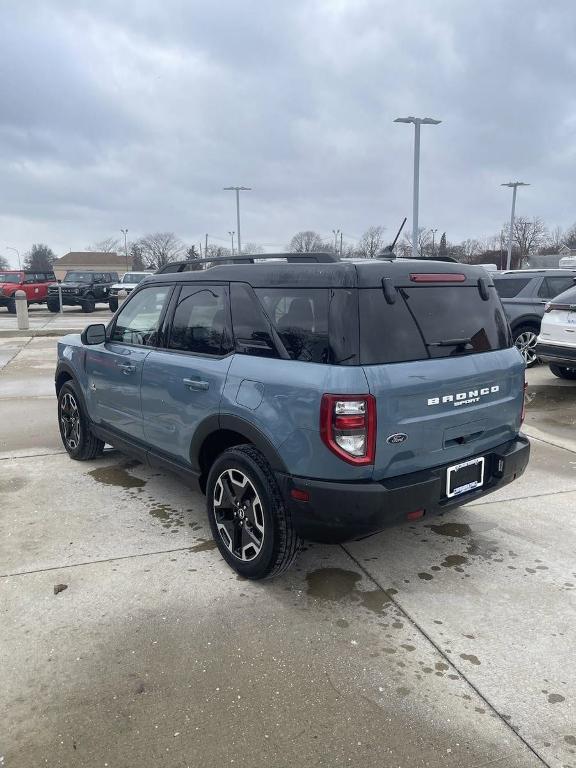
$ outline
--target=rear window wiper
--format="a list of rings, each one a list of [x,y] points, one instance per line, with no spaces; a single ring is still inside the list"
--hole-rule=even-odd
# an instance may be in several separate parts
[[[442,340],[434,342],[427,343],[427,347],[452,347],[450,346],[459,347],[465,347],[472,346],[472,342],[471,338],[456,338],[454,339],[450,339]]]

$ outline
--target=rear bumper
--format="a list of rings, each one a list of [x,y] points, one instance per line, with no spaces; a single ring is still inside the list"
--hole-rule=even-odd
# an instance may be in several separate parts
[[[448,499],[445,493],[447,464],[423,471],[384,480],[380,482],[360,483],[326,482],[277,474],[278,482],[298,533],[305,539],[334,543],[366,537],[405,520],[408,513],[424,508],[427,517],[478,499],[510,483],[522,475],[528,463],[531,445],[525,436],[519,435],[516,439],[497,447],[484,455],[486,461],[485,480],[482,488]],[[296,501],[290,496],[293,488],[309,492],[309,502]]]
[[[536,348],[536,355],[544,362],[569,367],[576,367],[576,347],[570,347],[558,345],[542,343],[537,343]]]

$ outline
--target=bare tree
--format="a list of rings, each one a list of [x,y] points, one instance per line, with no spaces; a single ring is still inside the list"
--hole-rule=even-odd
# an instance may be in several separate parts
[[[168,232],[163,233],[155,233],[146,235],[138,241],[141,251],[142,259],[146,267],[156,269],[176,260],[184,255],[184,245],[174,233]]]
[[[143,258],[143,250],[141,244],[137,241],[129,244],[129,257],[131,265],[131,269],[134,271],[141,271],[145,269],[145,266]]]
[[[571,249],[576,249],[576,224],[573,224],[564,234],[563,241],[563,245],[564,245]]]
[[[105,252],[107,253],[118,252],[120,248],[120,241],[118,238],[110,237],[103,240],[97,242],[92,245],[87,247],[87,251]]]
[[[265,252],[264,248],[260,245],[255,243],[249,242],[242,246],[242,253],[245,255],[260,254],[264,254]]]
[[[372,226],[363,234],[359,242],[356,250],[359,257],[364,258],[375,258],[382,252],[386,244],[384,234],[385,230],[385,226]]]
[[[554,255],[558,254],[564,242],[564,232],[560,226],[556,226],[552,230],[548,230],[546,235],[538,250],[539,255]]]
[[[459,260],[463,263],[471,264],[476,263],[477,257],[483,252],[482,244],[476,239],[469,238],[460,243],[460,248],[461,256]]]
[[[547,231],[542,219],[536,217],[532,220],[522,217],[517,217],[514,222],[513,235],[513,243],[517,248],[517,266],[521,267],[531,253],[536,251],[545,240],[547,235]]]
[[[10,265],[6,257],[0,255],[0,270],[8,270],[10,269]]]
[[[25,269],[38,272],[52,270],[56,257],[53,251],[46,244],[34,244],[29,252],[25,255],[23,265]]]
[[[430,230],[420,227],[418,231],[418,252],[419,256],[431,256],[432,244],[433,240]],[[403,257],[408,258],[412,256],[412,237],[411,233],[404,233],[403,240],[398,247],[400,252]]]
[[[288,247],[289,252],[316,252],[325,250],[325,245],[320,235],[313,231],[302,231],[295,234],[292,238]]]
[[[230,249],[225,247],[213,244],[209,244],[204,255],[206,259],[207,258],[220,258],[229,257],[232,255]]]

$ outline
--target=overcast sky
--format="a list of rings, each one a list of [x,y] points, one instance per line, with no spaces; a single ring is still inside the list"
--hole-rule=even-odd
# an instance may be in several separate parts
[[[337,227],[351,240],[371,225],[383,224],[392,236],[404,215],[411,217],[413,127],[392,122],[396,116],[427,115],[444,120],[441,125],[422,128],[421,225],[444,231],[453,241],[495,233],[509,215],[510,191],[498,185],[519,178],[533,185],[519,191],[518,214],[542,216],[549,224],[567,226],[576,221],[576,3],[572,0],[223,0],[65,0],[0,0],[0,254],[14,259],[6,245],[26,251],[33,242],[46,242],[60,255],[129,229],[130,239],[152,231],[173,231],[187,241],[199,241],[205,233],[222,238],[236,228],[233,195],[221,187],[237,183],[254,188],[243,196],[243,240],[283,248],[296,230],[313,229],[327,236]]]

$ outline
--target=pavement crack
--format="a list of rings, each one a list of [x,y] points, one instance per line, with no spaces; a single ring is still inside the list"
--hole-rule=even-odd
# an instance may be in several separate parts
[[[506,720],[495,706],[455,663],[409,611],[398,602],[397,596],[391,595],[342,543],[340,547],[366,577],[379,589],[386,594],[397,609],[414,628],[419,633],[433,646],[436,651],[445,661],[466,683],[494,714],[507,729],[513,733],[540,762],[546,768],[552,768],[528,741],[512,727],[511,723]],[[491,764],[490,763],[481,763],[478,767]]]
[[[167,554],[185,551],[193,551],[193,545],[186,546],[172,549],[133,554],[93,560],[61,565],[53,566],[26,571],[0,574],[0,579],[37,574],[47,572],[74,568],[110,562],[133,559],[157,555]]]

